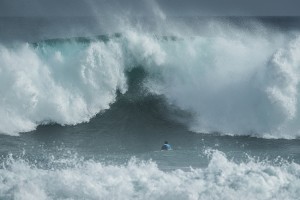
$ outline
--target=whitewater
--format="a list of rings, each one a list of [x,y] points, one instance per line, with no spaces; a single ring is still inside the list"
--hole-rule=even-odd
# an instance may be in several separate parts
[[[162,199],[240,199],[241,196],[246,199],[297,199],[299,196],[299,181],[300,166],[294,163],[289,164],[283,163],[277,167],[269,163],[252,161],[250,160],[246,163],[237,164],[227,159],[223,153],[218,151],[207,151],[211,159],[207,168],[190,169],[189,171],[184,171],[180,169],[165,172],[159,169],[155,163],[151,161],[138,161],[134,159],[129,160],[127,164],[121,165],[108,165],[91,161],[87,161],[83,162],[79,159],[75,157],[71,159],[52,160],[51,167],[56,165],[60,166],[46,170],[32,165],[22,159],[15,159],[8,157],[5,163],[5,168],[0,170],[1,178],[0,190],[1,198],[6,199]],[[61,167],[64,163],[68,168]]]
[[[225,35],[216,37],[161,37],[133,31],[128,31],[121,35],[113,36],[107,36],[107,41],[98,38],[77,40],[75,39],[51,41],[43,41],[32,44],[22,44],[12,47],[0,46],[1,82],[1,115],[0,132],[5,134],[16,135],[21,132],[27,132],[35,129],[38,125],[48,123],[57,123],[63,125],[74,125],[88,121],[97,114],[109,109],[110,105],[116,100],[117,91],[123,94],[128,90],[126,73],[136,68],[142,68],[148,76],[141,82],[146,93],[164,96],[169,105],[173,105],[194,115],[193,122],[187,124],[191,130],[204,133],[217,132],[234,135],[254,135],[260,137],[287,138],[294,138],[299,137],[299,105],[298,98],[299,90],[300,38],[298,34],[287,37],[280,35],[273,38],[236,32],[234,37]]]
[[[123,20],[113,23],[119,30],[104,29],[85,34],[77,27],[66,34],[46,26],[30,25],[36,29],[27,41],[18,34],[13,38],[4,31],[0,33],[0,199],[40,200],[61,199],[253,199],[298,199],[300,194],[300,113],[299,93],[300,71],[300,34],[298,24],[289,25],[294,19],[286,19],[277,24],[277,20],[252,18],[204,19],[197,18],[169,19],[160,12],[159,19],[138,21]],[[166,139],[172,145],[173,151],[164,152],[159,149]]]

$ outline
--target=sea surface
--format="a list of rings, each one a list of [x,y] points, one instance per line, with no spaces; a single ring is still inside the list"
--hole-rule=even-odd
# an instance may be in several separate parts
[[[104,19],[100,17],[80,17],[74,18],[0,17],[0,199],[40,200],[59,199],[174,199],[208,200],[259,199],[265,200],[299,199],[300,195],[300,35],[300,18],[293,17],[167,17],[160,18]],[[164,141],[168,141],[174,150],[160,151]]]

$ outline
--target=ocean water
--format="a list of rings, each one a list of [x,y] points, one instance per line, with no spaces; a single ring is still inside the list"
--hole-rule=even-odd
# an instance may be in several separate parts
[[[162,16],[158,19],[107,20],[105,24],[99,19],[78,18],[74,19],[13,18],[5,17],[0,20],[0,199],[188,199],[299,199],[300,193],[300,105],[299,101],[300,63],[300,20],[296,17],[279,17],[257,18],[252,17],[216,18],[168,18]],[[165,139],[172,145],[173,151],[159,151]]]

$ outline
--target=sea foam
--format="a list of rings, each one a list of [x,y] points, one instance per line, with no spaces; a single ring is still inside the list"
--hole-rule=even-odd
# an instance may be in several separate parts
[[[260,199],[265,200],[270,199],[297,199],[300,195],[299,191],[300,181],[300,166],[295,163],[282,162],[276,165],[268,162],[249,160],[248,162],[236,163],[228,159],[223,152],[209,150],[209,157],[210,160],[208,166],[203,168],[193,168],[184,171],[179,169],[168,171],[162,171],[154,161],[143,161],[132,158],[127,164],[121,165],[104,164],[93,160],[85,161],[75,157],[67,159],[60,159],[53,157],[47,168],[43,168],[22,158],[14,158],[11,156],[4,161],[0,170],[0,195],[1,199],[9,199],[32,200],[37,199],[41,200],[48,199],[182,199],[239,199],[242,197],[246,199]]]

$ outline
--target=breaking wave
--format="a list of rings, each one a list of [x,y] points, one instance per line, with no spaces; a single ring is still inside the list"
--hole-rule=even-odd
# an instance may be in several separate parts
[[[300,137],[299,112],[300,48],[300,37],[296,34],[289,36],[282,34],[277,35],[250,33],[243,31],[231,30],[231,34],[219,34],[215,36],[159,36],[135,30],[129,30],[121,34],[91,38],[80,38],[56,40],[48,40],[30,44],[22,44],[11,46],[0,46],[0,133],[12,135],[33,130],[40,124],[53,123],[64,125],[74,125],[88,121],[97,114],[109,109],[111,104],[116,102],[118,93],[125,95],[129,88],[130,71],[139,68],[145,72],[146,77],[140,80],[139,84],[144,96],[151,95],[162,95],[169,105],[191,113],[194,119],[188,122],[184,121],[191,131],[207,133],[218,132],[222,134],[241,135],[253,135],[259,137],[286,138]]]

